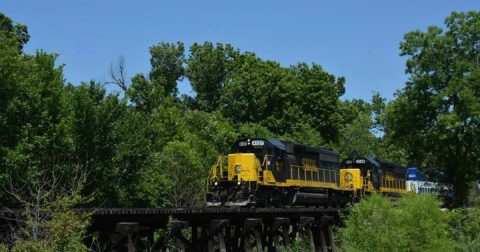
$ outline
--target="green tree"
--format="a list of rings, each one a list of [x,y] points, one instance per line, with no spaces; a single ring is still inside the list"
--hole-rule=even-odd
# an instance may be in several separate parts
[[[187,142],[183,142],[173,141],[168,144],[162,152],[157,154],[158,161],[157,159],[159,169],[161,169],[161,173],[174,182],[171,186],[167,193],[170,202],[170,206],[174,207],[201,206],[204,204],[205,192],[206,170],[201,160],[202,156]]]
[[[299,122],[294,125],[292,131],[287,133],[281,137],[284,140],[299,142],[303,144],[322,147],[332,147],[329,143],[325,143],[324,139],[318,130],[314,128],[307,123],[303,123]]]
[[[185,74],[185,70],[183,65],[185,61],[184,56],[184,44],[178,41],[176,45],[172,43],[165,43],[161,42],[159,45],[150,47],[150,51],[151,57],[150,61],[152,67],[148,77],[142,74],[135,75],[132,79],[130,88],[126,91],[126,95],[131,99],[140,110],[147,112],[152,112],[154,109],[177,100],[178,91],[177,82],[182,80]]]
[[[151,57],[150,61],[152,68],[149,75],[150,80],[152,81],[155,87],[159,89],[161,88],[165,95],[172,95],[176,96],[178,94],[177,81],[182,80],[185,73],[185,70],[183,65],[185,61],[184,56],[184,44],[181,42],[177,42],[177,44],[161,42],[159,45],[150,47],[150,51]]]
[[[374,136],[372,132],[373,122],[371,116],[368,114],[360,113],[354,121],[349,124],[345,125],[339,132],[340,136],[339,147],[344,158],[349,157],[375,157],[375,144],[378,139]]]
[[[480,37],[480,12],[459,13],[453,12],[445,21],[447,31],[435,26],[430,26],[426,32],[414,31],[406,34],[400,46],[402,56],[408,56],[406,71],[410,76],[405,88],[398,92],[396,100],[389,104],[386,110],[387,127],[385,131],[398,145],[405,148],[407,157],[410,164],[423,165],[436,169],[445,171],[448,182],[452,184],[455,197],[454,205],[464,205],[467,201],[468,181],[477,179],[479,174],[480,132],[478,111],[480,111],[480,50],[478,44]]]
[[[398,229],[394,228],[399,226],[400,222],[392,208],[391,203],[381,195],[376,194],[369,197],[363,198],[360,204],[350,209],[349,217],[345,221],[345,228],[340,231],[343,240],[342,245],[348,248],[348,251],[399,251],[398,249],[401,245],[402,239],[404,239]]]
[[[13,174],[20,179],[27,179],[27,170],[36,170],[38,173],[28,173],[30,177],[42,174],[42,167],[56,167],[67,176],[70,172],[67,166],[61,165],[69,159],[72,148],[68,128],[68,110],[66,110],[66,93],[64,88],[63,67],[56,67],[55,62],[57,55],[39,51],[34,55],[15,54],[5,46],[7,54],[0,53],[0,61],[13,60],[5,65],[2,72],[5,78],[0,85],[0,90],[8,90],[8,94],[1,97],[0,118],[0,128],[2,132],[0,136],[0,178],[6,178]]]
[[[190,138],[189,133],[193,135],[199,140],[205,143],[208,147],[197,148],[201,153],[202,149],[205,154],[210,153],[208,157],[208,161],[206,160],[205,166],[209,168],[215,162],[218,155],[226,153],[230,150],[231,144],[236,140],[237,134],[231,123],[227,120],[218,112],[209,113],[196,110],[191,110],[185,112],[184,122],[185,122],[187,134],[184,134],[184,139],[187,140]]]
[[[126,99],[120,99],[118,94],[112,94],[106,95],[106,90],[97,83],[92,81],[89,83],[82,83],[76,87],[69,85],[71,118],[72,116],[70,130],[75,148],[73,154],[73,158],[81,165],[83,170],[88,174],[87,179],[89,182],[84,191],[85,194],[95,194],[96,203],[111,205],[118,200],[118,190],[117,181],[121,178],[122,172],[115,161],[120,153],[118,147],[121,141],[125,139],[119,133],[121,124],[128,120]]]
[[[220,110],[226,118],[231,118],[235,125],[247,123],[261,124],[274,134],[281,135],[288,134],[292,135],[298,129],[305,126],[299,124],[306,124],[319,133],[323,142],[338,142],[338,127],[341,121],[339,111],[341,103],[339,99],[344,93],[344,78],[338,78],[324,71],[319,65],[313,63],[311,67],[304,63],[286,68],[281,66],[278,62],[262,60],[252,53],[247,52],[235,55],[230,65],[231,70],[222,90]]]
[[[251,123],[247,123],[239,126],[238,133],[239,131],[239,136],[246,137],[259,137],[276,138],[277,136],[271,132],[266,128],[260,124]]]
[[[386,98],[382,97],[381,96],[378,92],[374,92],[372,97],[371,108],[374,115],[374,120],[375,130],[379,133],[383,133],[384,129],[383,128],[383,117],[385,109],[386,103]]]
[[[231,118],[235,124],[251,122],[255,123],[260,122],[266,119],[268,111],[267,101],[271,95],[267,93],[272,90],[278,79],[278,71],[274,71],[279,67],[278,63],[272,62],[264,62],[252,53],[243,53],[235,61],[235,65],[229,81],[223,90],[221,99],[222,105],[222,112],[227,118]]]
[[[5,39],[6,38],[16,40],[17,44],[17,48],[21,51],[22,50],[24,45],[29,41],[30,37],[28,33],[28,30],[26,26],[18,23],[14,24],[13,25],[13,21],[2,13],[0,13],[0,36],[1,40]]]
[[[232,46],[228,44],[224,45],[218,42],[215,47],[212,43],[207,41],[202,45],[195,43],[190,47],[190,53],[189,57],[186,61],[188,65],[186,73],[193,90],[196,94],[195,100],[197,108],[209,112],[219,109],[221,95],[232,69],[234,59],[239,54],[239,50],[234,50]]]
[[[134,108],[129,108],[126,113],[124,119],[118,122],[115,127],[115,134],[120,138],[116,147],[116,154],[113,159],[115,167],[118,172],[117,179],[114,184],[117,195],[110,195],[116,200],[111,203],[117,206],[139,206],[152,207],[166,205],[165,196],[162,191],[168,190],[168,183],[161,174],[153,173],[157,169],[154,158],[155,148],[152,146],[161,144],[156,142],[152,128],[151,120],[146,115]],[[154,200],[150,197],[155,195],[164,195]],[[157,191],[152,191],[154,187]]]
[[[338,131],[341,120],[339,112],[338,114],[340,98],[345,92],[345,79],[342,77],[336,78],[335,76],[324,71],[321,66],[314,63],[310,67],[305,63],[300,63],[292,68],[296,77],[300,82],[298,102],[302,104],[301,111],[306,115],[301,119],[308,122],[319,131],[322,137],[328,142],[338,142]]]

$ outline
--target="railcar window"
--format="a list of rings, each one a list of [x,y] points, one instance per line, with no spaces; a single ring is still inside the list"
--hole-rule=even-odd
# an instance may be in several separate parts
[[[284,163],[282,162],[276,162],[276,170],[279,171],[284,171]]]

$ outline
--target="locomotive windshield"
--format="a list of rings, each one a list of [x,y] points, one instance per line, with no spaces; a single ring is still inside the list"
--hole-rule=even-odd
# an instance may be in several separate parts
[[[232,153],[253,153],[261,162],[265,156],[268,152],[269,145],[267,144],[269,143],[262,139],[244,139],[237,141],[232,147]]]
[[[370,159],[364,158],[349,158],[351,159],[347,159],[342,163],[343,168],[357,168],[361,170],[363,176],[366,176],[368,170],[372,171],[375,167],[374,166],[375,164],[377,169],[380,166],[375,161]]]

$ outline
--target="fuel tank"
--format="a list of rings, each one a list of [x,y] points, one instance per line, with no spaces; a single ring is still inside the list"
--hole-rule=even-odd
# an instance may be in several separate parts
[[[323,205],[327,203],[328,199],[328,194],[320,193],[314,193],[298,192],[294,195],[292,203],[294,205],[301,205],[305,206],[314,205]]]

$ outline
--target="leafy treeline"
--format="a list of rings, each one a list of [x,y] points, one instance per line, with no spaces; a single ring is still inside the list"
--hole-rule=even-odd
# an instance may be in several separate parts
[[[67,84],[61,66],[56,65],[57,56],[40,50],[32,55],[22,52],[29,38],[27,28],[0,14],[0,182],[8,190],[0,190],[0,206],[15,206],[16,196],[30,198],[20,190],[26,185],[31,186],[53,174],[62,178],[62,187],[66,188],[79,177],[86,176],[83,194],[93,197],[92,205],[113,206],[194,206],[203,204],[205,184],[210,168],[240,135],[274,137],[335,149],[343,156],[371,156],[412,165],[433,167],[449,174],[460,166],[462,172],[456,173],[452,182],[458,188],[459,204],[465,201],[465,188],[456,182],[475,179],[478,160],[478,86],[478,41],[479,13],[455,13],[447,20],[448,32],[431,27],[426,33],[418,31],[407,34],[401,45],[402,54],[409,56],[407,71],[411,77],[406,87],[397,93],[397,99],[388,103],[378,94],[374,94],[371,101],[340,99],[345,92],[345,79],[328,73],[316,64],[300,63],[286,67],[276,62],[262,59],[250,52],[244,52],[228,44],[196,43],[186,49],[183,43],[160,43],[149,48],[151,68],[148,74],[137,74],[129,81],[122,75],[125,65],[111,71],[112,81],[105,83],[91,82]],[[177,84],[186,78],[191,84],[195,95],[179,95]],[[118,84],[122,92],[106,92],[106,83]]]

